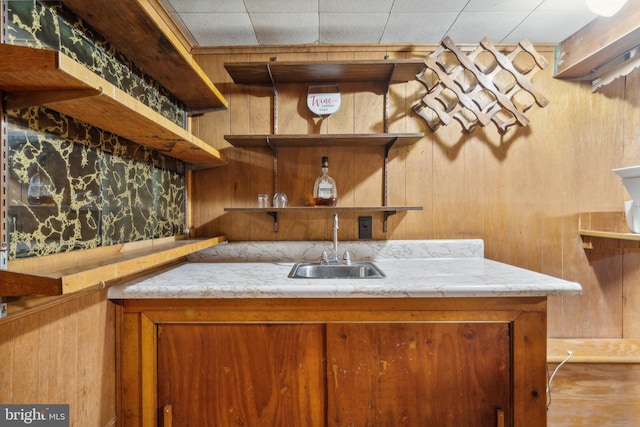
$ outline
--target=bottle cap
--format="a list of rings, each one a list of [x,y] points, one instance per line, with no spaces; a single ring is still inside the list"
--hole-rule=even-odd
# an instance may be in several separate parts
[[[328,167],[328,157],[322,157],[322,166],[324,167]]]

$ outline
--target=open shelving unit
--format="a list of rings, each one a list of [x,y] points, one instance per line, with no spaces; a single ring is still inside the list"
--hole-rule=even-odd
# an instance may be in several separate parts
[[[225,157],[217,150],[66,55],[57,51],[5,44],[0,44],[0,89],[7,109],[40,105],[183,161],[193,168],[227,165]],[[124,2],[115,7],[112,0],[65,0],[65,5],[148,75],[170,92],[186,106],[188,115],[227,109],[228,103],[178,38],[167,14],[157,2],[148,0]],[[191,253],[226,241],[225,236],[187,241],[179,236],[95,248],[34,258],[10,260],[6,269],[0,269],[0,295],[13,297],[62,295],[104,285],[105,281],[114,280],[177,261]]]
[[[279,213],[312,210],[326,210],[377,211],[384,212],[383,231],[387,232],[387,223],[388,217],[400,211],[422,210],[422,206],[388,206],[388,161],[389,151],[394,147],[408,146],[415,143],[424,137],[424,133],[388,133],[389,105],[389,85],[397,83],[404,83],[414,79],[424,67],[424,59],[386,59],[382,60],[293,62],[283,61],[225,63],[225,67],[236,84],[259,85],[271,85],[273,89],[273,133],[268,135],[225,135],[225,139],[234,146],[241,148],[268,147],[272,149],[274,157],[274,172],[275,192],[277,192],[277,161],[279,148],[329,146],[343,146],[363,147],[378,146],[384,148],[383,183],[383,205],[371,207],[364,206],[344,207],[315,207],[307,206],[280,208],[225,208],[225,211],[256,212],[265,212],[274,218],[274,231],[278,232]],[[281,134],[277,133],[278,113],[278,85],[289,83],[343,83],[346,82],[371,83],[372,89],[384,89],[384,133],[346,134]]]
[[[0,90],[6,92],[6,105],[9,109],[40,105],[108,131],[142,145],[147,146],[196,166],[213,166],[227,164],[226,160],[220,152],[169,120],[62,53],[56,51],[4,44],[0,44]]]

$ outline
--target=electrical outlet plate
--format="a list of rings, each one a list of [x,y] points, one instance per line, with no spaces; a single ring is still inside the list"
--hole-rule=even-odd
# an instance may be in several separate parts
[[[359,216],[358,219],[358,239],[372,239],[372,216]]]

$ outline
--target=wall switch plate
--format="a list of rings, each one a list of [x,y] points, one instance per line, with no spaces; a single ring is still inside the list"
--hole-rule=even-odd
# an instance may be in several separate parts
[[[372,216],[359,216],[358,219],[358,239],[372,239]]]

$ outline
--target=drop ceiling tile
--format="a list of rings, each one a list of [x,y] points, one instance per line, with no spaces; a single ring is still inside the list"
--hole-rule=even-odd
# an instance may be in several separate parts
[[[508,36],[512,29],[527,17],[527,12],[514,12],[462,12],[447,34],[456,44],[477,44],[482,38],[487,37],[494,43],[500,43],[504,38]]]
[[[439,43],[457,17],[458,13],[391,13],[381,43],[405,43],[428,44],[435,44]]]
[[[222,12],[220,13],[231,12],[246,12],[243,0],[218,0],[214,1],[208,0],[160,0],[165,5],[170,4],[173,9],[177,12],[201,13]]]
[[[540,5],[544,0],[470,0],[464,9],[465,12],[495,12],[518,11],[531,11]],[[557,1],[565,1],[563,0],[554,0]]]
[[[545,0],[535,11],[571,11],[588,12],[589,10],[587,6],[585,0]],[[594,12],[593,16],[596,17],[597,16]]]
[[[251,13],[250,17],[254,27],[258,43],[262,45],[305,44],[318,43],[319,33],[318,13]]]
[[[187,26],[183,21],[180,15],[176,12],[169,12],[172,19],[176,24],[182,31],[184,35],[192,45],[198,45],[198,42],[192,34],[190,30]]]
[[[560,12],[541,11],[534,12],[511,32],[504,40],[505,43],[518,43],[521,39],[526,38],[533,43],[558,43],[565,39],[590,22],[593,18],[592,12]]]
[[[469,0],[432,0],[428,1],[422,0],[395,0],[393,6],[392,12],[418,13],[425,12],[458,12],[464,8],[468,1]]]
[[[342,12],[349,13],[365,12],[372,13],[377,13],[379,12],[386,13],[390,12],[394,2],[393,0],[352,0],[348,1],[340,0],[319,0],[319,12],[336,13]]]
[[[249,17],[246,13],[182,13],[180,15],[185,24],[190,28],[190,32],[197,41],[200,46],[221,46],[244,45],[256,45],[257,41]]]
[[[309,13],[318,12],[318,0],[244,0],[244,4],[246,5],[246,10],[250,13]]]
[[[211,46],[270,44],[331,43],[438,43],[446,33],[457,43],[476,43],[486,35],[495,43],[513,43],[525,37],[535,43],[558,43],[582,27],[597,16],[586,8],[585,0],[328,0],[159,0],[194,45]],[[453,24],[450,13],[458,15]]]
[[[380,42],[387,19],[388,13],[320,13],[320,43],[326,44],[363,43],[371,43],[376,44]]]

